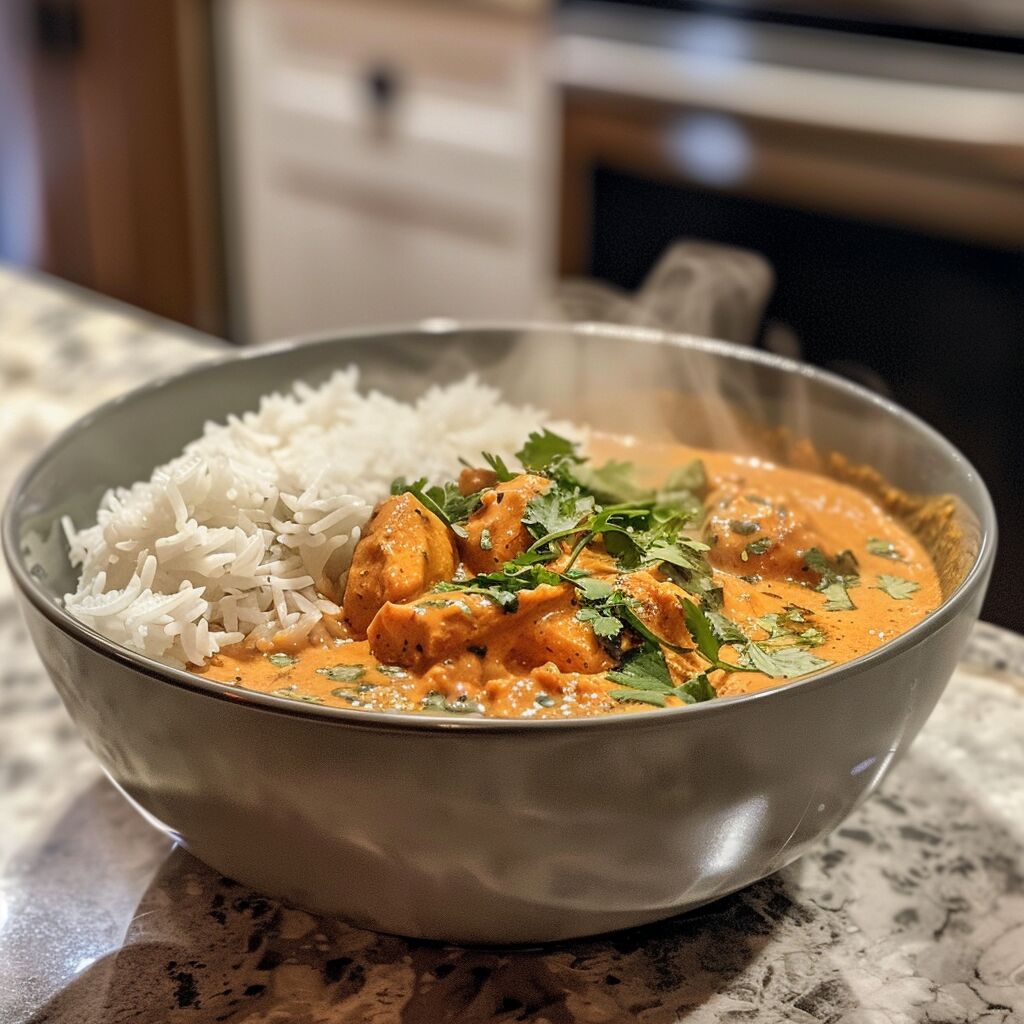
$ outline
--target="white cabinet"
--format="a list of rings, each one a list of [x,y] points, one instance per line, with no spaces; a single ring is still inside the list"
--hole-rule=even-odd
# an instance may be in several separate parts
[[[452,3],[333,0],[222,0],[217,6],[225,202],[228,220],[228,265],[237,335],[253,341],[305,332],[435,317],[484,318],[530,316],[542,298],[551,274],[553,167],[550,102],[544,71],[545,38],[542,18]]]

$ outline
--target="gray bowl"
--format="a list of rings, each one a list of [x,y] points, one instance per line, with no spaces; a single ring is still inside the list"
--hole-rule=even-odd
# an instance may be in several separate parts
[[[98,409],[57,439],[25,472],[5,509],[4,548],[32,637],[65,705],[110,778],[143,814],[219,871],[299,905],[381,931],[471,943],[522,943],[563,939],[651,922],[723,896],[783,867],[836,827],[873,789],[923,725],[953,671],[981,605],[994,556],[995,519],[986,488],[966,460],[934,431],[896,406],[826,373],[723,343],[606,326],[462,327],[439,321],[424,327],[282,345],[250,352],[149,385]],[[352,361],[362,368],[364,384],[407,398],[473,370],[517,402],[527,401],[607,429],[754,449],[793,435],[876,469],[906,492],[949,494],[945,537],[931,537],[948,596],[924,622],[872,654],[803,681],[699,706],[564,722],[445,719],[310,706],[242,691],[162,666],[111,644],[64,613],[60,597],[75,584],[57,522],[64,513],[88,523],[104,488],[143,478],[200,432],[204,420],[253,407],[260,395],[298,378],[314,382]]]

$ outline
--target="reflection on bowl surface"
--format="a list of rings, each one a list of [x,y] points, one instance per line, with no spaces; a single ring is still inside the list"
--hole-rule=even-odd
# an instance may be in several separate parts
[[[973,470],[945,440],[898,408],[823,373],[728,345],[613,327],[453,327],[445,331],[396,331],[272,347],[155,384],[102,408],[54,443],[23,477],[8,506],[4,524],[5,549],[34,642],[69,711],[108,773],[133,803],[217,870],[268,892],[378,930],[475,943],[524,943],[596,933],[651,921],[707,902],[777,870],[840,823],[910,743],[944,689],[980,607],[994,554],[995,524],[987,492]],[[296,378],[316,384],[349,363],[359,365],[363,385],[409,401],[433,383],[448,384],[474,372],[509,398],[607,433],[734,451],[804,466],[812,441],[821,470],[860,486],[900,515],[935,561],[941,605],[891,643],[803,680],[747,694],[645,713],[534,721],[362,711],[288,701],[168,667],[112,644],[65,613],[60,600],[76,583],[58,520],[88,522],[104,489],[142,479],[201,432],[203,422],[254,407],[261,396]]]

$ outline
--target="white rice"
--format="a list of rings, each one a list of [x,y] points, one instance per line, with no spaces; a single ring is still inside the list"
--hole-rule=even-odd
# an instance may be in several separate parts
[[[149,481],[107,491],[100,503],[95,524],[79,531],[68,518],[64,522],[72,564],[82,567],[76,593],[64,596],[67,609],[77,619],[119,644],[169,664],[202,664],[221,648],[252,636],[268,638],[283,631],[290,639],[301,639],[338,606],[320,596],[324,580],[343,580],[362,528],[396,476],[445,480],[458,475],[460,456],[475,460],[483,449],[510,458],[528,433],[548,421],[541,411],[505,404],[496,390],[471,377],[448,387],[433,387],[412,405],[375,392],[358,392],[358,370],[349,367],[316,389],[298,381],[289,393],[264,396],[257,411],[205,426],[203,436],[187,445],[180,456],[154,470]]]

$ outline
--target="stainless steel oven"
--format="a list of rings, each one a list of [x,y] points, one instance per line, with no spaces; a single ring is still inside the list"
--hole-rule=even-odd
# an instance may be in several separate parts
[[[992,487],[1004,524],[1002,551],[985,614],[997,621],[1024,629],[1018,581],[1024,574],[1024,545],[1013,535],[1024,508],[1019,480],[1024,479],[1024,446],[1018,442],[1024,395],[1024,59],[1010,34],[983,50],[979,33],[938,41],[912,23],[923,12],[945,32],[959,31],[982,4],[944,5],[894,2],[818,4],[818,24],[750,18],[751,10],[791,13],[804,4],[765,1],[738,18],[719,12],[684,13],[616,4],[573,4],[563,7],[553,67],[563,90],[561,269],[566,274],[586,273],[627,288],[637,284],[669,242],[689,236],[760,250],[773,263],[779,281],[761,343],[840,370],[891,394],[958,441]],[[899,33],[875,32],[848,17],[868,8],[904,11]],[[1024,4],[989,1],[990,10],[1024,33]],[[836,16],[836,27],[824,27],[822,7]],[[996,18],[979,26],[995,38]]]

